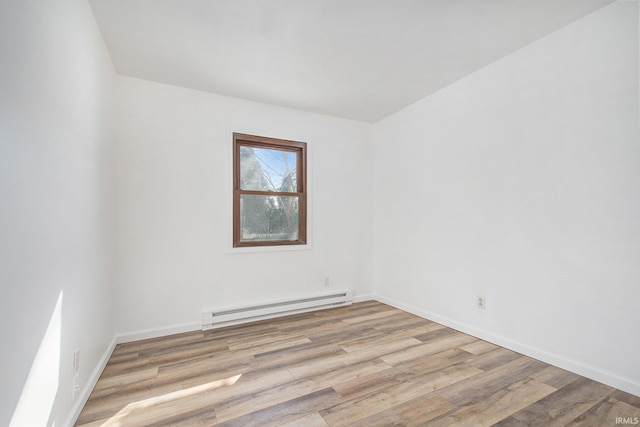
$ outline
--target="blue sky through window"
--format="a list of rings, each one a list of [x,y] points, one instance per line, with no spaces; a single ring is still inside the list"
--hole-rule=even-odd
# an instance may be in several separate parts
[[[296,187],[296,167],[297,163],[296,158],[297,154],[294,152],[280,150],[251,147],[242,147],[253,151],[255,158],[261,167],[264,179],[268,182],[269,190],[276,191],[295,191]]]

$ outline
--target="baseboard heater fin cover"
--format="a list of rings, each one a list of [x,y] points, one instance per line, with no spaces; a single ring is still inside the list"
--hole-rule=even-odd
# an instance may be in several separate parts
[[[204,312],[202,314],[202,329],[206,330],[271,318],[300,313],[344,306],[352,304],[353,300],[352,291],[347,290],[345,291],[336,291],[324,294],[294,299],[284,300],[255,305],[223,309]]]

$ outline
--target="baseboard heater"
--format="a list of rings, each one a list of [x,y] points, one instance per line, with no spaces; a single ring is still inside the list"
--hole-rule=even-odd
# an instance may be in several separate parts
[[[336,291],[304,297],[296,299],[290,299],[275,301],[249,306],[238,307],[204,312],[202,314],[202,329],[206,330],[255,321],[288,315],[349,305],[353,302],[352,290],[346,290],[344,291]]]

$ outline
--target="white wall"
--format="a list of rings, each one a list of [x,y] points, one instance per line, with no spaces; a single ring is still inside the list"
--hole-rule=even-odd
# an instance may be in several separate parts
[[[358,295],[371,294],[371,186],[370,159],[367,149],[372,125],[250,102],[126,77],[117,77],[116,164],[117,192],[117,267],[118,301],[117,331],[124,335],[158,329],[163,331],[199,327],[201,311],[207,309],[240,305],[325,290],[325,277],[329,277],[333,288],[353,288]],[[232,203],[232,132],[239,132],[308,142],[308,160],[311,248],[306,250],[253,252],[232,251],[231,221]]]
[[[386,119],[374,125],[374,292],[385,300],[497,342],[640,394],[640,305],[640,141],[638,115],[638,3],[624,2],[610,5],[526,47]],[[486,310],[474,307],[477,295],[486,297]]]
[[[77,347],[82,352],[78,384],[85,385],[113,337],[110,246],[111,220],[109,153],[110,100],[115,74],[88,4],[83,0],[12,0],[2,2],[0,18],[0,285],[2,294],[0,298],[0,375],[2,386],[0,405],[0,425],[30,426],[63,425],[79,400],[72,401],[72,353]]]

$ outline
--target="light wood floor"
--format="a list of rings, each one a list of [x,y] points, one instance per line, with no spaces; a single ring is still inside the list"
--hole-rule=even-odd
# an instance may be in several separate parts
[[[240,426],[440,426],[613,426],[622,424],[618,418],[640,417],[640,398],[464,334],[377,302],[364,302],[345,307],[204,332],[200,331],[118,345],[77,422],[77,426],[202,426],[217,425]]]

